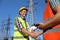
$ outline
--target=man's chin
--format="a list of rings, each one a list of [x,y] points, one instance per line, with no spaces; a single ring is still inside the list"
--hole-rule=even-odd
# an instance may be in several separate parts
[[[24,17],[26,16],[25,14]]]

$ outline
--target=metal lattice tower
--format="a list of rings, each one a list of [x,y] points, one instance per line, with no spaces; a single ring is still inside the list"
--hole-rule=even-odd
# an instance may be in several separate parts
[[[1,24],[0,25],[1,25],[0,30],[0,40],[8,40],[12,39],[10,32],[10,27],[11,21],[10,23],[11,19],[10,21],[10,15],[7,20],[2,19],[4,20],[1,22],[0,23],[3,23]]]
[[[30,27],[33,23],[34,25],[34,19],[33,15],[34,17],[33,10],[34,12],[33,4],[33,0],[30,0],[29,9],[30,16],[29,14],[30,18]]]
[[[10,18],[9,16],[7,21],[6,28],[6,34],[4,35],[6,35],[4,39],[4,40],[8,40],[9,36],[10,36],[9,32],[10,28],[9,25],[10,27]]]

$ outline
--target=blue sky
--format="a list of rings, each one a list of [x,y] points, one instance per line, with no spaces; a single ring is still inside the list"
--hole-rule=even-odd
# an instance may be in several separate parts
[[[10,16],[12,24],[10,25],[11,29],[12,30],[10,30],[12,35],[13,32],[13,30],[12,32],[13,28],[14,18],[17,16],[19,16],[18,12],[19,8],[23,7],[21,6],[27,6],[25,7],[29,8],[29,0],[0,0],[0,23],[4,18],[5,20],[9,17],[7,16]],[[42,22],[43,20],[43,15],[44,9],[46,4],[45,4],[44,0],[33,0],[33,2],[38,2],[34,4],[34,12],[33,12],[35,16],[35,22],[37,23],[38,22]],[[1,22],[0,24],[1,26]],[[28,19],[27,18],[27,20],[28,20]]]

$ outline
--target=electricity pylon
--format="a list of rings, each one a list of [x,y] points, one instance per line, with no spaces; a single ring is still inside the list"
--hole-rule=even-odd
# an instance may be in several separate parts
[[[33,13],[34,9],[33,4],[33,0],[30,0],[29,8],[29,12],[30,22],[30,26],[34,24],[34,14]]]

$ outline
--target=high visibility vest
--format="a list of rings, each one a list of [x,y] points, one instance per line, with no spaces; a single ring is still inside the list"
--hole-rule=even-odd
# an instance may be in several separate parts
[[[28,35],[23,33],[17,30],[19,29],[17,28],[15,22],[14,24],[14,35],[13,40],[28,40],[28,37],[29,39],[30,40],[32,39],[30,38],[29,37]],[[21,17],[17,17],[14,19],[17,19],[18,18],[20,22],[25,29],[29,30],[29,26],[27,22],[25,22]]]
[[[45,40],[60,40],[60,24],[59,24],[55,26],[50,30],[49,30],[45,33],[43,37],[44,39]],[[46,7],[44,13],[44,20],[46,20],[54,16],[53,12],[50,6],[49,1],[46,5]]]

